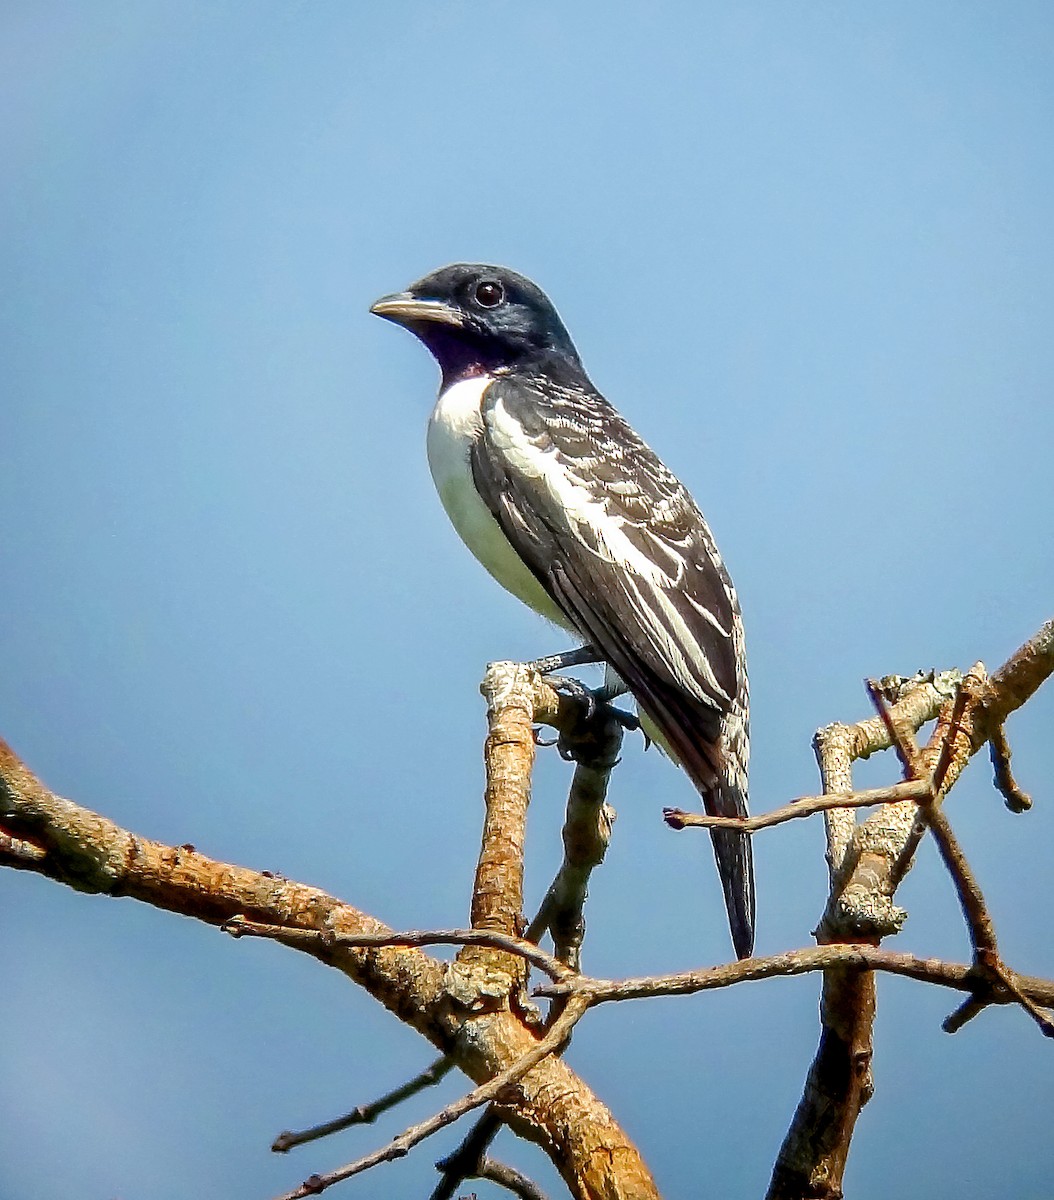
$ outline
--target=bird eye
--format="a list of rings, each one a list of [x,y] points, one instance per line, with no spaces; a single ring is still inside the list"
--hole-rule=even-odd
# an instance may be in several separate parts
[[[474,294],[475,299],[480,306],[489,309],[494,308],[501,304],[505,297],[504,289],[500,283],[490,280],[486,280],[477,284]]]

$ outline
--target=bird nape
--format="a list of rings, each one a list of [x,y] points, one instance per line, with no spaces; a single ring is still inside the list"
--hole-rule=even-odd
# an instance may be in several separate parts
[[[639,707],[651,733],[690,777],[710,815],[747,816],[749,705],[743,626],[738,598],[705,519],[685,488],[591,383],[565,327],[548,297],[526,277],[501,267],[457,263],[429,274],[406,290],[377,300],[370,311],[407,328],[429,348],[443,371],[439,397],[428,425],[428,460],[441,501],[459,535],[490,574],[523,602],[593,646]],[[755,904],[750,836],[733,830],[715,829],[711,832],[736,954],[747,958],[753,949]]]

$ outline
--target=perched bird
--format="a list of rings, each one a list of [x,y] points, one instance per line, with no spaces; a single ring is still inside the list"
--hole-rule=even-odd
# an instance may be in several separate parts
[[[687,772],[710,814],[747,815],[748,691],[742,621],[737,595],[704,518],[685,488],[592,384],[564,325],[548,297],[528,278],[501,267],[455,263],[426,276],[406,290],[377,300],[370,312],[410,329],[430,350],[443,370],[439,396],[428,426],[427,456],[440,499],[458,534],[493,577],[528,606],[582,638],[635,698],[656,739]],[[752,953],[755,905],[750,840],[744,833],[711,829],[735,950],[741,958]],[[582,652],[566,661],[590,661]]]

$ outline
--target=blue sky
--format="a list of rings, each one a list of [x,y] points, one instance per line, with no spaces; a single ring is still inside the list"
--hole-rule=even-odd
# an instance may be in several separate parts
[[[437,372],[421,346],[366,314],[371,300],[452,259],[501,262],[535,277],[558,304],[594,379],[685,481],[709,517],[744,600],[752,685],[754,809],[817,789],[809,739],[818,724],[865,715],[864,675],[1000,661],[1052,614],[1051,386],[1054,381],[1054,13],[1043,3],[508,4],[9,0],[0,16],[0,339],[0,664],[0,731],[50,786],[144,834],[327,887],[399,928],[464,923],[480,819],[481,675],[486,661],[563,649],[561,636],[500,592],[455,539],[431,490],[423,443]],[[188,921],[10,873],[0,875],[5,1035],[0,1041],[0,1195],[265,1198],[360,1153],[436,1104],[429,1096],[375,1127],[281,1159],[265,1149],[277,1130],[325,1118],[384,1091],[427,1063],[431,1049],[335,974],[272,946],[236,942]],[[570,1058],[637,1138],[667,1195],[761,1195],[817,1039],[814,978],[596,1012],[576,1035]],[[859,1126],[846,1184],[857,1200],[898,1196],[1045,1197],[1054,1168],[1051,1052],[1019,1012],[995,1011],[951,1039],[938,1029],[954,998],[905,982],[881,982],[875,1095]],[[692,788],[667,763],[629,742],[614,784],[615,842],[590,892],[586,969],[612,975],[684,968],[727,958],[727,935],[708,847],[661,826],[661,806],[693,804]],[[1038,797],[1029,817],[1008,816],[979,759],[955,791],[949,810],[993,907],[1006,957],[1021,970],[1054,975],[1049,926],[1054,694],[1049,689],[1010,724],[1019,777]],[[756,839],[761,953],[808,943],[825,897],[821,825],[802,823]],[[900,894],[912,915],[898,946],[962,960],[969,949],[950,885],[928,844]],[[532,804],[527,887],[536,902],[556,862],[567,768],[542,754]],[[341,1194],[425,1195],[453,1132]],[[498,1150],[560,1194],[543,1156],[506,1138]],[[885,758],[859,770],[866,784],[894,777]]]

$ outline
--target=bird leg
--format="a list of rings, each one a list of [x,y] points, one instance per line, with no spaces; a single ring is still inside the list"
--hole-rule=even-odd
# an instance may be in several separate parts
[[[528,664],[543,676],[547,676],[556,671],[579,665],[599,663],[604,661],[602,656],[596,648],[589,643],[580,648],[540,658]]]
[[[584,720],[589,722],[595,715],[599,696],[577,679],[554,675],[553,672],[566,669],[573,666],[598,663],[603,661],[599,652],[593,645],[587,644],[579,648],[537,659],[527,665],[539,672],[543,679],[556,691],[582,706]]]
[[[572,666],[601,663],[605,661],[601,653],[590,643],[579,648],[541,658],[527,664],[540,673],[545,681],[555,690],[581,706],[583,723],[588,724],[597,717],[600,709],[605,709],[604,716],[612,718],[625,729],[634,731],[640,728],[639,719],[633,714],[611,706],[610,701],[629,691],[624,682],[608,666],[603,686],[592,690],[579,680],[552,674]],[[575,759],[575,753],[568,753],[566,745],[560,745],[560,753],[564,758]]]

